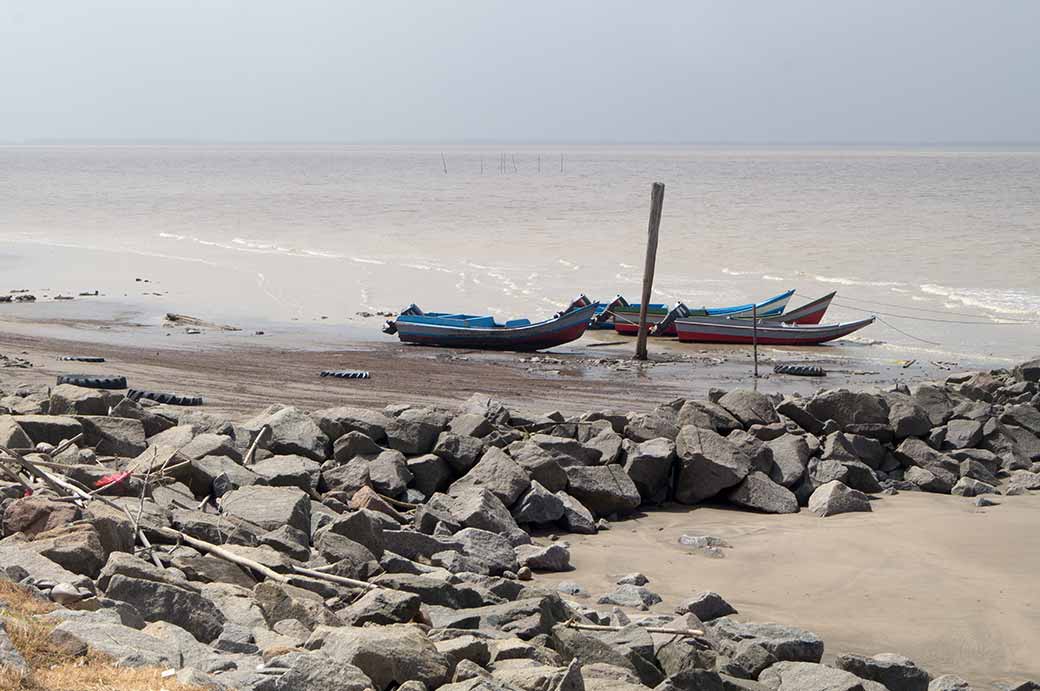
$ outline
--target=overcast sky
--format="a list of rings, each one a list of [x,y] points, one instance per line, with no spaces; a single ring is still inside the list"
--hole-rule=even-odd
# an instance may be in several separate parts
[[[422,0],[231,0],[94,2],[90,0],[0,0],[0,139],[169,139],[271,141],[556,141],[805,143],[810,142],[1040,142],[1040,0],[683,0],[651,2],[504,0],[461,0],[439,3]]]

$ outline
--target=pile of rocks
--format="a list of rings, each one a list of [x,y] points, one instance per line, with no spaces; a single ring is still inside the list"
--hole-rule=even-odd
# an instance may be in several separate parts
[[[182,681],[221,688],[272,689],[410,688],[634,691],[643,686],[683,689],[954,689],[899,656],[841,657],[833,667],[820,665],[824,644],[810,633],[774,624],[738,623],[729,604],[713,593],[694,598],[675,615],[648,615],[634,623],[617,606],[646,608],[661,600],[634,577],[599,602],[615,609],[599,612],[532,581],[532,572],[569,569],[567,544],[531,538],[552,531],[592,533],[648,505],[723,501],[757,511],[788,514],[804,506],[821,516],[871,508],[868,495],[907,489],[975,496],[1040,489],[1040,360],[1006,372],[971,373],[942,382],[878,392],[821,391],[810,397],[777,398],[752,391],[713,392],[706,400],[678,400],[647,412],[525,415],[478,394],[453,412],[398,404],[381,410],[339,407],[309,412],[276,404],[247,421],[125,398],[119,393],[69,386],[22,388],[0,398],[1,575],[65,606],[52,614],[54,641],[76,654],[94,648],[122,664],[172,667]],[[645,626],[704,630],[693,637],[649,632]]]

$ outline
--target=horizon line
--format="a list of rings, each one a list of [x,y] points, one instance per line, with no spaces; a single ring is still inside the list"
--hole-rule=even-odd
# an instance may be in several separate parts
[[[247,140],[167,137],[127,138],[36,137],[19,139],[0,139],[0,146],[106,145],[111,146],[333,146],[557,146],[693,146],[716,147],[873,147],[925,148],[946,147],[1039,147],[1040,140],[940,140],[922,141],[900,140],[799,140],[777,141],[733,140],[604,140],[443,139],[374,139],[370,140],[292,139]]]

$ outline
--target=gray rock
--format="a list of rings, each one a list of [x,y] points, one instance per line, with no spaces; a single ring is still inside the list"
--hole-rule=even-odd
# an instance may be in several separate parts
[[[226,623],[220,635],[212,644],[213,649],[223,652],[251,655],[259,653],[259,649],[251,631],[245,627],[234,623]]]
[[[103,416],[76,416],[75,418],[82,426],[85,444],[93,447],[98,454],[135,458],[147,448],[144,426],[140,420]]]
[[[911,388],[911,396],[914,404],[925,412],[928,416],[932,426],[940,426],[946,423],[953,414],[956,404],[947,391],[943,386],[931,383],[921,383]]]
[[[447,488],[451,482],[453,476],[451,466],[439,456],[431,453],[413,458],[407,460],[407,468],[413,478],[410,485],[428,497]]]
[[[492,447],[485,452],[481,459],[468,473],[451,485],[449,493],[456,496],[463,488],[476,487],[484,487],[500,499],[505,506],[510,506],[530,487],[530,479],[521,466],[500,449]]]
[[[208,643],[219,636],[225,623],[224,615],[202,595],[185,587],[168,583],[134,578],[116,574],[111,577],[105,592],[108,597],[132,604],[147,621],[166,621],[180,626],[191,633],[199,640]]]
[[[472,468],[483,453],[485,448],[485,443],[477,438],[459,435],[451,432],[442,432],[438,437],[432,452],[446,461],[457,475],[463,475]]]
[[[942,444],[943,448],[950,449],[959,449],[975,447],[982,440],[982,423],[974,420],[952,419],[947,424],[945,438]]]
[[[896,439],[903,439],[909,437],[921,437],[928,434],[932,426],[932,422],[926,410],[917,405],[910,396],[900,393],[887,393],[884,397],[888,407],[888,424],[892,429]]]
[[[356,431],[365,435],[377,443],[384,441],[386,437],[386,428],[392,424],[392,419],[379,412],[365,408],[349,407],[345,406],[324,409],[316,411],[311,416],[322,432],[330,439],[338,439],[347,433]]]
[[[763,671],[777,662],[776,658],[762,646],[752,641],[741,641],[734,645],[728,660],[720,666],[720,672],[743,679],[757,679]],[[769,689],[763,685],[747,686],[728,684],[724,677],[724,688],[728,691],[734,688],[739,689]]]
[[[833,666],[865,679],[880,683],[889,691],[928,691],[931,676],[907,657],[890,653],[885,653],[869,657],[852,654],[839,655],[836,659]]]
[[[1040,436],[1040,411],[1032,405],[1019,404],[1019,405],[1009,406],[1000,417],[1000,421],[1004,424],[1018,427],[1027,430],[1035,436]]]
[[[521,530],[505,505],[493,491],[483,486],[466,486],[455,488],[453,485],[452,494],[444,499],[447,503],[451,514],[460,525],[490,531],[506,536],[512,544],[522,544],[530,540],[526,533]]]
[[[378,492],[386,496],[395,497],[401,495],[412,480],[413,476],[408,467],[405,457],[400,451],[387,449],[368,461],[368,468],[370,484]]]
[[[568,493],[586,507],[594,516],[609,516],[615,514],[627,514],[633,512],[642,502],[637,488],[624,469],[616,465],[583,467],[573,466],[565,469],[568,477]]]
[[[70,655],[77,656],[84,654],[88,649],[110,656],[119,667],[181,667],[181,654],[177,648],[172,648],[167,642],[121,624],[89,618],[66,619],[53,629],[49,635],[50,641],[60,650]]]
[[[579,501],[564,491],[560,491],[555,494],[560,499],[564,509],[563,515],[560,521],[562,526],[570,532],[581,534],[595,534],[597,530],[596,520],[592,513]]]
[[[997,494],[999,490],[994,486],[971,478],[963,477],[953,487],[950,493],[954,495],[968,497],[974,497],[986,494]]]
[[[659,411],[651,413],[630,413],[627,417],[627,422],[624,434],[627,438],[637,442],[643,442],[658,438],[663,438],[674,440],[678,432],[674,414],[670,417],[663,415]]]
[[[884,687],[861,679],[848,672],[823,665],[807,662],[780,661],[767,669],[759,676],[759,681],[769,687],[778,691],[884,691]]]
[[[365,546],[376,557],[382,556],[384,549],[384,532],[380,514],[364,509],[341,514],[325,527],[321,531],[339,534]]]
[[[620,585],[614,591],[603,596],[598,599],[598,604],[615,605],[625,607],[633,607],[641,609],[646,609],[655,604],[661,602],[661,597],[657,594],[642,586],[628,585]]]
[[[630,446],[627,451],[624,469],[635,485],[643,501],[648,501],[663,497],[670,482],[673,465],[675,461],[675,443],[665,438],[658,438]]]
[[[57,446],[64,440],[73,438],[84,431],[83,426],[76,418],[65,416],[26,414],[17,416],[15,419],[19,428],[30,438],[33,444],[44,442]]]
[[[577,465],[594,465],[609,462],[602,459],[602,450],[582,444],[574,439],[544,434],[532,434],[526,443],[532,444],[555,461],[562,467]]]
[[[692,614],[702,621],[708,621],[738,613],[720,594],[710,591],[704,591],[697,594],[692,598],[684,602],[675,609],[678,614]]]
[[[416,594],[382,588],[370,590],[357,600],[337,613],[345,624],[351,626],[402,624],[415,620],[419,613],[421,601]]]
[[[8,540],[0,543],[0,564],[2,569],[20,568],[37,580],[47,580],[56,583],[69,583],[77,587],[94,588],[91,580],[86,576],[75,574],[31,549],[31,543],[21,543]]]
[[[689,425],[714,431],[722,435],[726,435],[733,430],[742,428],[741,422],[722,406],[708,401],[687,400],[683,405],[677,415],[676,423],[679,428]]]
[[[723,642],[730,645],[743,641],[753,641],[766,649],[778,660],[809,662],[820,662],[824,648],[823,641],[813,633],[805,630],[773,623],[751,623],[737,622],[727,617],[712,621],[709,628]]]
[[[870,424],[888,425],[888,410],[884,399],[877,395],[864,392],[854,392],[843,389],[820,391],[807,404],[807,411],[821,421],[834,421],[843,430],[853,425]]]
[[[954,675],[943,675],[931,681],[928,686],[928,691],[973,691],[973,688],[968,682],[961,678]]]
[[[439,687],[448,680],[450,669],[447,659],[419,627],[408,624],[393,624],[385,626],[359,627],[318,627],[306,644],[307,649],[319,649],[335,661],[352,665],[360,669],[371,681],[376,691],[384,691],[392,685],[399,685],[409,681],[419,681],[431,688]]]
[[[517,558],[510,540],[499,533],[475,528],[463,528],[451,538],[463,546],[463,554],[480,562],[485,567],[479,572],[491,575],[500,575],[507,571],[515,572],[517,568]]]
[[[29,672],[29,666],[21,654],[11,641],[6,631],[4,623],[0,618],[0,673],[7,672],[12,672],[18,675],[23,675]]]
[[[797,485],[803,480],[812,454],[803,435],[786,434],[766,443],[772,453],[772,465],[768,474],[773,481],[789,488]]]
[[[273,530],[283,525],[287,525],[309,534],[310,530],[310,499],[307,494],[295,487],[270,487],[254,485],[237,489],[224,496],[222,506],[227,512],[267,530]]]
[[[33,442],[18,423],[16,418],[9,415],[0,415],[0,445],[10,449],[28,449],[34,446]]]
[[[375,456],[384,450],[370,437],[362,432],[354,430],[346,433],[336,439],[333,445],[333,459],[339,463],[345,463],[357,456]]]
[[[820,517],[830,516],[850,512],[872,511],[869,500],[862,492],[850,488],[838,480],[833,480],[817,488],[809,498],[808,509]]]
[[[914,466],[905,470],[904,479],[912,484],[922,491],[946,494],[950,493],[955,483],[949,478],[941,474],[938,474],[931,469],[927,469],[923,467]]]
[[[570,561],[570,553],[566,546],[560,543],[553,543],[547,546],[531,545],[521,545],[516,547],[515,551],[518,563],[522,566],[526,566],[535,571],[563,572],[571,570]]]
[[[334,661],[320,652],[305,653],[293,651],[270,659],[267,666],[278,669],[288,669],[283,674],[275,676],[264,675],[260,682],[252,687],[253,691],[296,691],[300,690],[313,691],[365,691],[372,688],[372,681],[359,669],[352,665]]]
[[[109,414],[109,409],[114,406],[123,398],[123,394],[107,390],[95,389],[65,384],[61,384],[51,388],[48,411],[49,415],[80,415],[105,416]]]
[[[325,460],[330,449],[330,439],[313,419],[301,410],[293,406],[283,407],[275,405],[245,423],[244,428],[252,432],[257,432],[265,425],[271,428],[271,432],[261,444],[273,453],[283,455],[300,455],[320,462]]]
[[[517,523],[542,524],[554,522],[562,518],[564,514],[564,504],[558,497],[533,479],[530,488],[520,498],[513,509],[512,514]]]
[[[822,433],[823,429],[823,421],[820,420],[807,410],[806,402],[799,398],[786,397],[776,407],[777,413],[791,420],[802,429],[814,435],[818,435]]]
[[[676,440],[676,451],[680,468],[675,491],[675,499],[682,503],[692,504],[714,496],[720,492],[741,482],[751,470],[751,460],[745,453],[717,433],[687,425],[680,432]]]
[[[481,667],[486,667],[490,661],[491,656],[488,641],[473,635],[462,635],[445,640],[436,641],[435,646],[440,653],[445,656],[449,666],[449,674],[453,674],[457,666],[464,660],[474,663]]]
[[[532,481],[537,481],[551,491],[555,492],[567,488],[567,477],[561,465],[553,454],[529,441],[518,441],[508,445],[507,450],[511,456],[524,470],[529,476]]]
[[[206,457],[191,460],[188,469],[187,485],[196,496],[205,496],[210,494],[212,484],[221,474],[225,475],[230,488],[235,489],[256,484],[267,484],[267,479],[260,476],[252,470],[243,466],[238,462],[225,456],[204,456]]]
[[[614,582],[618,585],[629,585],[642,586],[647,584],[650,580],[643,574],[638,572],[634,572],[620,577]]]
[[[799,509],[798,501],[794,494],[787,488],[774,482],[762,472],[753,471],[739,484],[727,494],[728,500],[740,506],[763,512],[776,514],[787,513],[797,513]]]
[[[552,631],[552,646],[567,659],[576,659],[587,665],[595,663],[605,664],[625,670],[639,677],[639,669],[633,661],[631,652],[589,633],[564,626],[555,626]],[[662,676],[658,670],[653,681],[659,681]]]
[[[446,416],[433,410],[422,408],[408,408],[390,422],[386,429],[387,441],[389,446],[405,454],[412,455],[428,453],[432,451],[441,432],[445,431],[447,424]]]
[[[757,424],[765,425],[780,421],[773,403],[769,397],[756,391],[738,389],[727,393],[718,400],[718,404],[727,410],[745,427]]]
[[[216,457],[220,456],[228,458],[237,463],[241,463],[242,459],[241,453],[234,443],[232,438],[224,434],[204,433],[195,436],[186,444],[179,447],[179,452],[188,458],[197,459],[211,456]],[[165,438],[180,428],[172,428],[149,441],[155,447],[159,438]]]
[[[479,437],[483,437],[491,433],[494,429],[490,422],[482,415],[468,413],[464,413],[452,419],[448,426],[450,431],[463,436]]]
[[[249,470],[266,479],[268,485],[280,487],[296,487],[305,491],[314,490],[318,488],[321,467],[319,463],[303,456],[297,455],[277,455],[251,465]]]
[[[26,537],[33,538],[43,532],[62,527],[82,517],[82,511],[74,505],[43,495],[33,495],[20,498],[8,503],[3,513],[2,527],[4,535],[12,535],[16,533],[24,533]]]

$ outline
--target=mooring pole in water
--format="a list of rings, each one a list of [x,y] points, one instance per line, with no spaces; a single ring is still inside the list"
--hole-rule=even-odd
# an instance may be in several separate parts
[[[753,349],[754,371],[754,378],[757,380],[759,376],[758,367],[757,319],[757,304],[753,304]]]
[[[654,272],[655,268],[659,229],[665,185],[657,181],[652,185],[651,204],[648,229],[648,235],[640,310],[639,327],[635,360],[648,360],[646,343],[648,332],[647,318],[648,306],[651,296]]]
[[[444,174],[448,173],[445,156],[443,152],[441,152],[442,162]]]

